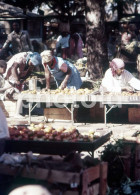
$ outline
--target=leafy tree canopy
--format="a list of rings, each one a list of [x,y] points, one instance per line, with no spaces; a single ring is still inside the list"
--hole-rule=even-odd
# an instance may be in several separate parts
[[[22,8],[24,10],[28,10],[32,11],[35,7],[41,7],[41,6],[43,3],[48,5],[49,8],[53,10],[53,11],[59,15],[71,16],[74,15],[82,15],[85,10],[85,1],[83,0],[50,0],[3,0],[3,2],[18,7]]]

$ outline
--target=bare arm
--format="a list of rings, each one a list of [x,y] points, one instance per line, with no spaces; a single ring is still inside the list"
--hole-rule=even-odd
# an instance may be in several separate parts
[[[11,42],[12,42],[12,38],[11,34],[9,34],[6,41],[5,42],[2,48],[8,48]]]
[[[11,71],[11,75],[13,75],[13,76],[17,82],[18,85],[19,80],[18,69],[18,65],[19,67],[18,63],[14,63],[12,66]],[[7,75],[8,77],[8,72]]]
[[[47,67],[45,67],[45,73],[46,85],[46,89],[50,89],[50,82],[51,74]]]
[[[66,88],[68,80],[70,77],[71,73],[71,69],[64,63],[61,68],[60,70],[66,74],[66,75],[60,86],[61,90],[62,89]]]

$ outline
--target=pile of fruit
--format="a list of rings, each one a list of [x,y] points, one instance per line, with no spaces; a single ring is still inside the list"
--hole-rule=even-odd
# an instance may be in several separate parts
[[[121,96],[140,96],[140,91],[134,92],[122,91],[124,92],[109,92],[111,93],[106,92],[105,95],[112,96],[116,95]]]
[[[54,90],[50,90],[44,91],[45,90],[40,91],[32,90],[34,91],[28,90],[20,92],[23,94],[25,93],[34,94],[38,93],[36,94],[62,94],[71,95],[69,94],[78,95],[83,95],[90,94],[94,91],[91,89],[86,88],[84,89],[79,89],[77,90],[73,88],[72,89],[66,88],[64,90],[57,88],[59,89]]]
[[[10,135],[10,139],[15,140],[29,140],[48,141],[70,141],[75,142],[80,141],[87,142],[92,141],[95,139],[99,138],[99,135],[93,134],[95,133],[94,131],[90,131],[87,133],[81,133],[74,127],[73,126],[66,129],[67,128],[62,127],[56,128],[51,127],[53,126],[46,126],[42,123],[38,124],[39,125],[32,124],[29,126],[10,126],[9,129]]]

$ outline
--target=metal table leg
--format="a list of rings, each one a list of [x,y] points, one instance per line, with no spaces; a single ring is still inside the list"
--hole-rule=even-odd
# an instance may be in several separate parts
[[[32,102],[29,102],[29,124],[31,124],[31,114],[32,110],[36,107],[38,103],[36,103],[32,108]]]
[[[107,110],[106,104],[104,104],[104,122],[106,126],[107,124],[107,115],[112,109],[113,108],[117,107],[115,106],[117,105],[113,105]]]
[[[29,102],[29,124],[31,124],[31,102]]]
[[[106,112],[107,108],[106,109],[106,104],[104,104],[104,122],[106,126],[107,120],[107,116]]]
[[[64,104],[63,104],[66,109],[71,113],[71,121],[73,125],[74,123],[74,113],[73,115],[74,109],[74,105],[75,104],[71,103],[71,110]]]
[[[72,102],[71,107],[71,120],[73,126],[74,123],[74,104]]]

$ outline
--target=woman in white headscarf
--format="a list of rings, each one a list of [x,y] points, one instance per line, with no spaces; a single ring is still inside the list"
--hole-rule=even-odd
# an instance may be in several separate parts
[[[140,90],[140,80],[139,80],[133,76],[130,72],[125,69],[125,65],[123,61],[119,58],[114,58],[110,63],[110,67],[105,73],[105,75],[102,81],[101,86],[101,90],[104,92],[114,92],[129,91],[133,91],[134,89],[136,90]]]

